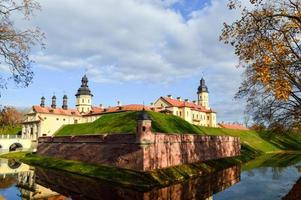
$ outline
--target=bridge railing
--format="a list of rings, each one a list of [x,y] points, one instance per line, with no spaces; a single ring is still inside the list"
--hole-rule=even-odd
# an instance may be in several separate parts
[[[2,135],[1,133],[0,138],[1,139],[27,139],[25,138],[20,135]]]

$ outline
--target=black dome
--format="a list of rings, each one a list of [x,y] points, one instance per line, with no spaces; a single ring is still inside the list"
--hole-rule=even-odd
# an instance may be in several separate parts
[[[82,82],[81,86],[78,90],[75,96],[86,95],[94,96],[91,94],[91,92],[88,86],[88,79],[86,75],[84,75],[81,81]]]
[[[144,110],[140,112],[138,116],[138,120],[151,120],[151,119],[145,110]]]
[[[208,92],[206,93],[210,92],[208,91],[208,87],[206,86],[204,78],[203,77],[200,81],[200,86],[198,88],[198,93],[204,92]]]

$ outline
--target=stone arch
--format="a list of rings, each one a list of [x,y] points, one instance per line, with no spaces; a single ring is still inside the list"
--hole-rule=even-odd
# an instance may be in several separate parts
[[[8,166],[12,169],[16,169],[20,167],[21,165],[21,163],[13,159],[9,159],[11,160],[8,160]]]
[[[22,150],[23,148],[22,144],[18,143],[13,143],[9,148],[9,152],[18,150]]]

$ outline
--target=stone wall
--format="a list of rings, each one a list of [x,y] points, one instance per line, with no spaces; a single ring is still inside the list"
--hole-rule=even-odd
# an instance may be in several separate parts
[[[204,136],[188,134],[173,134],[151,133],[149,130],[143,137],[138,134],[91,135],[85,136],[47,137],[43,137],[39,138],[38,155],[51,156],[57,158],[82,161],[87,163],[108,165],[118,167],[142,171],[146,171],[159,169],[183,164],[192,163],[208,160],[236,156],[240,155],[240,142],[239,138],[227,136]],[[148,140],[141,140],[146,137]]]

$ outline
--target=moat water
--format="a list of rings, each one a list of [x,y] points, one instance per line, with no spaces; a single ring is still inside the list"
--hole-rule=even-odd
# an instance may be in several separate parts
[[[0,200],[38,199],[59,200],[112,200],[116,199],[137,200],[154,200],[158,199],[165,200],[204,199],[213,200],[225,200],[242,199],[247,200],[251,199],[262,200],[272,200],[283,199],[287,200],[296,199],[301,199],[301,155],[285,154],[264,156],[240,166],[232,166],[228,168],[214,173],[171,185],[163,188],[154,188],[144,191],[133,188],[125,188],[113,184],[68,173],[38,167],[34,167],[12,160],[0,159]]]

